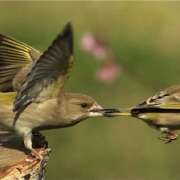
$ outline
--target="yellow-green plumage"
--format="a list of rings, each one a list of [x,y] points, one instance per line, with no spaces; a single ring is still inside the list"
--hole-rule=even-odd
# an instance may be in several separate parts
[[[177,137],[178,136],[171,132],[174,130],[180,129],[180,86],[173,86],[165,90],[161,91],[153,96],[149,98],[145,101],[131,108],[122,110],[123,109],[116,110],[107,114],[109,116],[122,116],[127,115],[135,117],[141,119],[145,122],[152,127],[153,127],[160,130],[167,135],[166,140],[170,141],[176,139]]]
[[[0,35],[0,115],[0,129],[2,128],[17,133],[23,137],[24,143],[27,148],[33,151],[32,144],[32,132],[41,130],[67,127],[72,126],[89,117],[101,116],[105,115],[100,105],[98,105],[94,99],[86,95],[74,93],[68,93],[63,91],[64,84],[72,67],[74,59],[73,56],[73,31],[70,23],[68,23],[63,30],[43,54],[31,47],[12,38],[6,36]],[[15,123],[14,119],[18,121]]]
[[[15,92],[5,92],[7,93],[0,92],[0,106],[5,105],[12,105],[16,97],[17,93]]]

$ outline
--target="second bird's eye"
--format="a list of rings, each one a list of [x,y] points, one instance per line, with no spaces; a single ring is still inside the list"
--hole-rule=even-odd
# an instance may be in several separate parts
[[[83,103],[82,102],[81,107],[84,108],[88,107],[88,104],[87,103]]]

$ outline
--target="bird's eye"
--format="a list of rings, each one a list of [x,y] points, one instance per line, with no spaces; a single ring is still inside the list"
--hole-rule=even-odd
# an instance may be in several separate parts
[[[88,104],[87,103],[83,103],[82,102],[81,107],[84,108],[88,107]]]

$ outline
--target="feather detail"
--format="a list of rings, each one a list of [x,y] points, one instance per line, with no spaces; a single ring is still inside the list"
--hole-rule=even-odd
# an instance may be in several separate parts
[[[13,91],[13,80],[17,73],[25,66],[33,61],[38,59],[40,55],[40,52],[31,47],[26,44],[9,37],[5,36],[0,34],[0,91],[2,92],[6,92]]]
[[[72,28],[69,22],[65,27],[62,33],[54,40],[52,44],[41,56],[38,61],[34,63],[30,72],[20,91],[18,92],[17,97],[15,101],[13,110],[17,113],[14,122],[18,119],[19,115],[23,112],[26,107],[33,102],[38,102],[48,98],[57,97],[61,91],[65,81],[72,66],[73,62],[73,33]]]

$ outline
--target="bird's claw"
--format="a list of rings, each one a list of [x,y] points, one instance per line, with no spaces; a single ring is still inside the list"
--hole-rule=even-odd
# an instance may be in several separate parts
[[[176,140],[178,137],[178,135],[172,132],[169,132],[165,134],[162,136],[158,138],[163,141],[164,141],[165,144],[169,143]]]
[[[162,136],[157,139],[159,139],[165,143],[166,144],[172,142],[172,140],[166,137]]]
[[[51,152],[51,148],[45,148],[47,149],[41,148],[43,149],[33,149],[32,148],[31,153],[26,159],[27,162],[39,161],[42,162],[47,160],[48,157],[49,159],[49,155]]]
[[[46,150],[47,154],[51,153],[52,149],[51,148],[47,148]]]
[[[31,153],[31,156],[36,159],[40,161],[44,160],[43,159],[43,155],[39,152],[34,149],[33,149]]]

